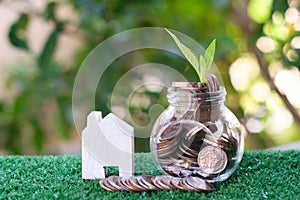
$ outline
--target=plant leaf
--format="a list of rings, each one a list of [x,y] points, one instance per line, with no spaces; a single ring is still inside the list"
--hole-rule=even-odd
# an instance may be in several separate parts
[[[177,45],[190,64],[191,64],[197,73],[200,79],[199,63],[195,54],[193,51],[181,43],[177,37],[171,32],[167,29],[165,27],[165,29],[174,40]]]
[[[55,12],[57,7],[57,2],[54,2],[52,1],[48,3],[46,8],[44,12],[44,14],[46,18],[46,19],[56,21],[56,16]]]
[[[23,13],[22,13],[17,21],[11,26],[8,34],[10,43],[16,47],[26,50],[30,49],[28,47],[28,46],[25,34],[25,32],[27,28],[29,20],[29,16],[27,14]]]
[[[215,48],[216,40],[214,39],[206,50],[204,56],[206,66],[205,71],[205,75],[208,69],[211,65],[213,61],[215,52]]]
[[[200,82],[204,83],[205,82],[206,70],[206,63],[204,58],[201,54],[200,56],[200,60],[199,58],[200,65],[199,69],[200,73],[199,79],[200,77]]]

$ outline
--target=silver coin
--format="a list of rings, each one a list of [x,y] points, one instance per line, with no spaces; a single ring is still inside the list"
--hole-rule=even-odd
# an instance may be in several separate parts
[[[111,192],[115,191],[119,191],[117,189],[107,183],[107,179],[103,179],[99,181],[100,186],[104,189],[109,191],[113,191]]]
[[[148,192],[152,190],[149,190],[151,189],[145,188],[139,184],[138,180],[137,182],[138,177],[134,176],[132,177],[130,177],[126,179],[125,178],[125,182],[131,187],[140,192]]]
[[[180,183],[182,179],[183,178],[174,177],[170,180],[170,184],[176,189],[185,190],[185,186],[184,188]]]
[[[107,178],[106,178],[108,183],[115,188],[120,191],[123,190],[125,189],[116,184],[117,181],[119,177],[117,176],[111,176]]]
[[[203,148],[199,153],[198,158],[198,162],[199,168],[203,170],[205,173],[210,174],[216,174],[222,172],[226,167],[228,159],[226,154],[221,148],[210,145]]]
[[[143,175],[139,177],[138,181],[140,184],[141,185],[145,187],[146,188],[148,188],[153,191],[156,190],[158,190],[158,188],[154,186],[151,180],[153,176],[149,175]]]
[[[139,191],[130,185],[126,183],[126,178],[122,177],[119,177],[116,183],[121,187],[125,189],[124,190],[132,192],[137,192]]]
[[[196,192],[200,191],[199,190],[193,187],[188,184],[187,185],[186,179],[187,177],[183,178],[182,179],[179,183],[180,186],[184,188],[185,191]]]
[[[162,176],[157,176],[152,178],[151,177],[152,182],[156,187],[161,189],[164,190],[171,190],[172,188],[162,182],[161,179],[165,178]]]
[[[198,177],[185,177],[185,180],[187,184],[194,188],[198,190],[206,191],[210,191],[213,190],[213,186],[209,183],[203,179]]]

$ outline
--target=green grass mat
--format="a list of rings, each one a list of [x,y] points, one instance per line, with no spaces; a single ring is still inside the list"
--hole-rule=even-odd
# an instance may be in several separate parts
[[[83,181],[81,178],[81,156],[36,156],[32,157],[22,156],[0,156],[0,199],[162,199],[160,200],[169,199],[262,199],[266,198],[275,199],[300,199],[300,151],[258,151],[256,152],[246,152],[238,169],[228,180],[214,184],[214,191],[209,193],[193,193],[176,190],[170,191],[161,191],[149,193],[111,192],[106,191],[100,188],[97,181]],[[136,171],[154,174],[159,173],[153,163],[151,156],[144,154],[136,154]],[[117,172],[113,169],[109,173],[114,174]]]

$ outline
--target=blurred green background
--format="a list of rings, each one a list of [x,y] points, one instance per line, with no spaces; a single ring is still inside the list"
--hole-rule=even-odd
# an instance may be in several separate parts
[[[210,1],[202,0],[151,0],[147,1],[133,0],[81,0],[43,1],[29,0],[17,1],[1,0],[0,6],[0,154],[63,154],[80,152],[80,139],[74,127],[72,116],[72,90],[75,77],[80,65],[89,52],[103,40],[120,32],[139,27],[165,27],[179,31],[193,38],[205,47],[216,37],[217,43],[215,61],[220,71],[228,94],[226,104],[235,113],[247,131],[246,140],[246,149],[264,149],[300,140],[300,59],[300,18],[299,14],[300,0],[214,0]],[[154,62],[173,66],[190,80],[196,80],[196,75],[187,62],[177,56],[153,50],[143,50],[120,57],[105,73],[99,84],[101,91],[97,93],[96,108],[103,111],[104,115],[108,114],[111,93],[120,77],[142,60],[145,63]],[[146,89],[136,93],[138,101],[131,103],[129,108],[132,118],[142,125],[149,122],[148,112],[152,104],[160,104],[167,107],[165,92],[154,92]],[[135,147],[136,151],[149,151],[148,139],[141,139],[136,141]]]

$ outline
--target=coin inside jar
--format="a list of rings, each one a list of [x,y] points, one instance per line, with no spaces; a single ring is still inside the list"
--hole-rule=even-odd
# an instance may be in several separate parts
[[[212,174],[216,174],[221,172],[226,168],[227,162],[227,156],[225,152],[220,148],[215,146],[210,145],[205,147],[204,147],[199,153],[197,161],[198,161],[199,168],[205,172],[205,173]]]
[[[173,139],[176,135],[180,132],[181,128],[180,124],[179,124],[174,123],[169,126],[168,126],[163,130],[162,131],[159,138],[161,141]]]

